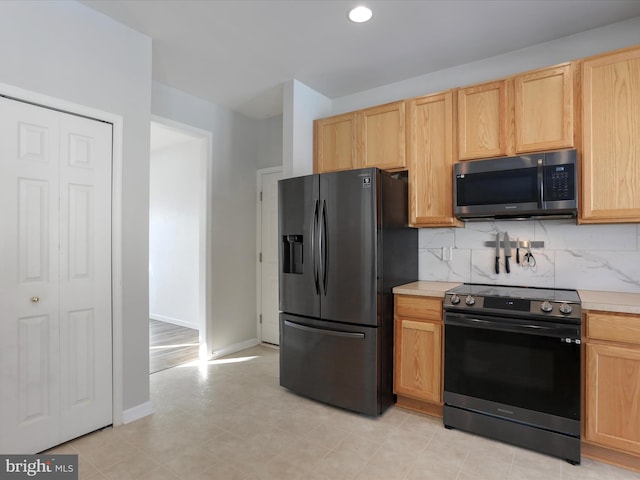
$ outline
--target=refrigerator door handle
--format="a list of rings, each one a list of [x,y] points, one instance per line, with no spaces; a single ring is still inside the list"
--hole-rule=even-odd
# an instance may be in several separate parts
[[[304,325],[289,321],[290,320],[284,320],[284,324],[285,326],[309,332],[317,333],[325,335],[343,337],[351,338],[364,339],[366,334],[357,332],[348,332],[337,330],[327,330],[322,328],[318,328]]]
[[[328,259],[327,230],[327,219],[326,204],[326,200],[323,200],[322,215],[321,247],[322,274],[322,278],[324,293],[325,297],[327,294],[327,283],[328,279],[327,270]]]
[[[318,218],[318,233],[317,238],[318,236],[317,242],[318,246],[317,253],[318,264],[319,276],[319,282],[322,281],[323,275],[323,241],[322,226],[323,226],[321,218]],[[324,281],[322,284],[323,285]]]
[[[318,229],[319,213],[319,202],[317,199],[315,202],[314,215],[313,221],[311,227],[311,251],[313,259],[313,274],[316,292],[316,295],[320,293],[318,265],[318,256],[315,251],[316,235]]]

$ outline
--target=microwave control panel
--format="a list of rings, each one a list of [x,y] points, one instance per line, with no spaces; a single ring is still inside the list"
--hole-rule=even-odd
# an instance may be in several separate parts
[[[544,167],[545,183],[545,201],[555,201],[576,200],[574,179],[575,175],[574,170],[575,164],[564,164],[562,165],[552,165]]]

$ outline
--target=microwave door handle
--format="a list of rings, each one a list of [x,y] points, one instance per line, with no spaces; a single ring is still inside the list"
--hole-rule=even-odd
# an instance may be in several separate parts
[[[543,159],[539,158],[537,161],[537,173],[538,207],[539,209],[543,209],[544,201],[544,170]]]

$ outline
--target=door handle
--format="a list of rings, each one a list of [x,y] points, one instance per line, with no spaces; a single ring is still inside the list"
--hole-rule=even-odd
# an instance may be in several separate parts
[[[311,249],[313,260],[313,272],[316,294],[320,293],[319,279],[318,264],[318,256],[315,251],[316,233],[318,229],[319,213],[319,201],[315,200],[314,216],[312,224],[311,241]]]
[[[351,338],[358,339],[365,339],[365,333],[355,332],[348,332],[337,330],[329,330],[322,328],[318,328],[310,326],[302,325],[285,319],[284,324],[285,326],[304,331],[309,332],[325,335],[331,336]]]
[[[537,172],[538,194],[538,208],[542,209],[544,202],[544,170],[543,161],[541,158],[537,160]]]
[[[327,289],[328,277],[327,273],[328,261],[327,228],[326,200],[323,200],[322,215],[322,254],[323,272],[322,270],[323,287],[325,297],[327,294]]]

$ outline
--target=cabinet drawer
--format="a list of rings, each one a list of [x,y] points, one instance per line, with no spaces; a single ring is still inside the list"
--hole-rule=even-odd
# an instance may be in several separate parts
[[[396,304],[395,307],[397,316],[433,320],[438,321],[442,321],[442,300],[437,298],[406,295],[397,295],[395,299]]]
[[[640,316],[631,314],[600,312],[590,311],[586,313],[587,325],[587,336],[591,339],[596,339],[635,344],[640,345]]]

